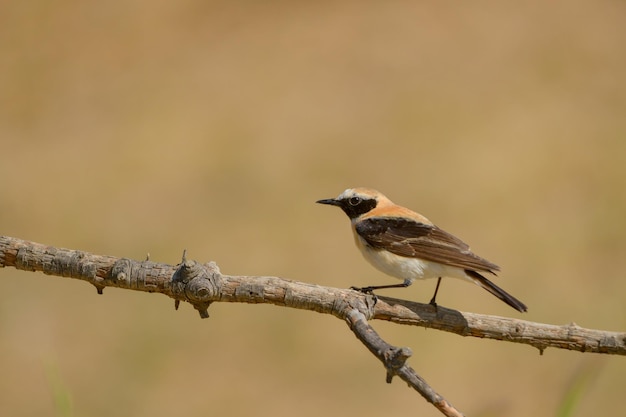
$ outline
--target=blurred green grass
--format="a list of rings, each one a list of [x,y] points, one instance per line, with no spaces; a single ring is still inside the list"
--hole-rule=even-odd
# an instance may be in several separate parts
[[[63,382],[58,369],[52,361],[48,361],[45,365],[49,387],[52,393],[54,407],[56,411],[56,415],[62,417],[69,417],[73,416],[72,407],[71,394]]]
[[[592,385],[601,373],[604,363],[597,359],[593,360],[587,359],[587,361],[581,363],[579,367],[575,370],[563,395],[561,403],[556,414],[559,417],[569,417],[575,415],[577,406],[579,401],[583,400]]]
[[[343,214],[313,204],[352,186],[374,186],[472,244],[474,251],[503,266],[499,283],[531,308],[525,319],[615,330],[626,329],[625,292],[626,103],[625,6],[620,2],[435,4],[408,2],[273,3],[167,2],[103,2],[9,2],[0,6],[0,86],[0,229],[2,234],[102,254],[177,263],[185,247],[191,259],[216,261],[224,273],[279,276],[341,287],[387,281],[359,257]],[[52,356],[75,415],[227,415],[318,415],[332,408],[333,414],[388,415],[415,413],[438,416],[434,409],[400,383],[384,384],[384,370],[337,319],[267,306],[214,305],[209,320],[199,320],[189,305],[176,312],[166,297],[106,289],[103,297],[82,283],[7,269],[0,271],[0,415],[55,415],[59,410],[44,362]],[[527,347],[472,339],[374,322],[388,342],[413,348],[412,367],[467,415],[557,415],[573,371],[589,355],[549,350],[542,356]],[[608,358],[594,385],[579,397],[573,415],[614,414],[626,371],[622,358]],[[464,310],[515,317],[513,310],[477,288],[446,280],[439,303]],[[435,283],[426,282],[387,294],[427,302]]]

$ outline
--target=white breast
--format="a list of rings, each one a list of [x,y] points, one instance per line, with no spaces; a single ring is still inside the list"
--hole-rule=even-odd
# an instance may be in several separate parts
[[[378,250],[368,246],[362,238],[355,234],[355,238],[357,245],[365,259],[376,268],[384,273],[399,279],[411,282],[417,280],[444,277],[452,277],[472,281],[465,273],[463,269],[434,262],[417,258],[399,256],[384,250]]]

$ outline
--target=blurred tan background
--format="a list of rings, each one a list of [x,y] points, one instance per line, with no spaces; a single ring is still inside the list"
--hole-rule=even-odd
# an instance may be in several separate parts
[[[474,251],[503,266],[496,282],[529,305],[529,314],[521,315],[481,289],[462,282],[445,280],[438,300],[442,305],[469,311],[611,330],[626,330],[626,116],[626,3],[617,1],[436,3],[428,2],[243,2],[169,1],[8,1],[0,6],[0,233],[51,245],[125,257],[177,264],[185,247],[191,259],[216,261],[224,273],[278,276],[337,287],[393,282],[367,265],[354,248],[347,218],[339,210],[313,204],[317,199],[334,197],[347,187],[370,185],[471,243]],[[172,300],[162,296],[108,289],[99,297],[91,286],[71,280],[6,269],[0,271],[0,414],[8,416],[308,416],[331,415],[373,416],[440,415],[399,380],[387,386],[384,369],[337,318],[260,305],[213,305],[209,320],[201,320],[188,304],[175,313]],[[411,366],[457,407],[471,416],[555,416],[572,385],[587,380],[573,416],[607,415],[624,409],[625,358],[547,350],[543,356],[525,346],[459,337],[434,331],[373,322],[389,343],[413,348]],[[431,298],[434,280],[384,294],[425,302]]]

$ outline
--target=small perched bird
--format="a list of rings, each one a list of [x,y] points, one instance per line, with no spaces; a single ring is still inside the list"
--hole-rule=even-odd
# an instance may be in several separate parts
[[[495,274],[500,268],[496,265],[474,254],[466,243],[435,225],[425,217],[404,207],[395,204],[378,191],[366,188],[345,189],[337,198],[320,200],[316,203],[339,206],[350,218],[356,245],[368,262],[384,273],[403,280],[400,284],[374,286],[354,288],[367,293],[382,288],[408,287],[417,279],[439,278],[430,304],[436,306],[436,298],[442,277],[452,277],[472,281],[520,312],[528,311],[526,305],[497,286],[480,273]]]

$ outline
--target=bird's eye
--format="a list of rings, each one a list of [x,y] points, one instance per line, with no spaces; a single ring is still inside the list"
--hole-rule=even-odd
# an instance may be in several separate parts
[[[351,197],[348,201],[350,205],[355,206],[359,205],[361,203],[362,199],[359,197]]]

